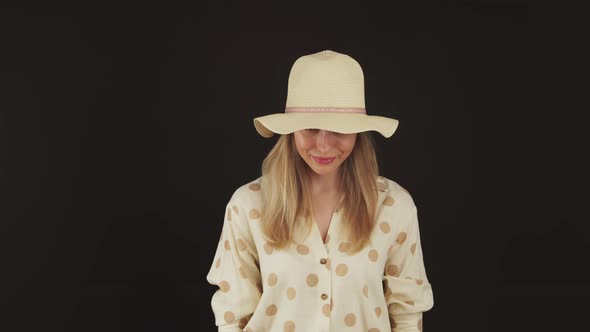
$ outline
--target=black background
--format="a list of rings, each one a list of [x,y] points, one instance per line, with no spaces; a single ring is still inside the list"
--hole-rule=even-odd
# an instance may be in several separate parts
[[[381,173],[410,191],[418,208],[425,262],[436,304],[424,317],[425,331],[582,331],[590,295],[590,276],[586,267],[590,245],[587,223],[587,164],[583,159],[588,154],[587,91],[581,92],[589,29],[582,11],[573,7],[516,2],[465,1],[451,5],[403,5],[395,2],[384,6],[320,2],[261,6],[249,1],[238,4],[220,1],[214,3],[107,4],[26,6],[3,5],[1,16],[0,185],[1,195],[3,302],[9,306],[6,331],[215,331],[210,303],[214,288],[205,281],[219,237],[226,202],[237,187],[260,176],[260,163],[275,141],[257,136],[251,118],[284,110],[289,69],[298,56],[329,49],[351,55],[362,65],[365,75],[367,113],[399,119],[399,129],[389,140],[375,135]]]

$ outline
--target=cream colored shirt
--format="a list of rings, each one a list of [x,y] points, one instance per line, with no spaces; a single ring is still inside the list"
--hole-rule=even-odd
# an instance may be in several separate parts
[[[422,331],[422,314],[433,307],[433,291],[425,273],[416,207],[410,194],[397,183],[384,177],[378,177],[379,198],[376,225],[371,236],[371,244],[355,255],[347,254],[348,244],[339,237],[341,224],[341,210],[334,211],[324,244],[316,224],[307,237],[302,237],[287,249],[273,250],[266,242],[260,225],[262,208],[260,178],[238,188],[228,202],[219,243],[206,281],[219,287],[212,297],[211,305],[219,331],[286,332],[340,332],[347,331],[380,332]]]

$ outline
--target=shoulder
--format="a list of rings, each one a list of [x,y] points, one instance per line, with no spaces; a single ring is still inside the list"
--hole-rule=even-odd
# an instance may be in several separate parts
[[[388,200],[399,207],[403,208],[412,209],[416,208],[415,203],[409,191],[395,181],[383,176],[379,176],[377,179],[377,185],[379,190],[379,194],[380,200]]]
[[[246,207],[259,205],[261,201],[261,194],[262,190],[261,185],[261,177],[258,177],[239,186],[233,193],[229,201],[231,201]]]

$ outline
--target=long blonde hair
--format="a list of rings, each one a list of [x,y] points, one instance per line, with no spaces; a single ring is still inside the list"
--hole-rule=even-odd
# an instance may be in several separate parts
[[[270,245],[274,248],[281,249],[293,243],[297,219],[302,216],[307,226],[308,235],[312,225],[313,210],[310,190],[309,167],[296,150],[293,133],[280,137],[262,163],[262,176],[261,181],[263,197],[262,229]],[[349,254],[353,254],[363,249],[370,242],[370,236],[375,223],[375,217],[378,194],[376,181],[379,173],[373,139],[370,132],[362,132],[357,134],[355,145],[350,155],[340,166],[340,188],[343,192],[344,196],[341,207],[342,213],[344,237],[350,244]]]

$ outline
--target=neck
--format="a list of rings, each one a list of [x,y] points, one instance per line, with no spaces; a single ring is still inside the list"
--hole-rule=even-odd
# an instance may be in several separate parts
[[[340,190],[339,186],[340,184],[340,177],[338,172],[334,172],[329,174],[319,175],[317,173],[311,172],[310,177],[311,190],[312,194],[320,194],[324,195],[329,194],[337,194]]]

